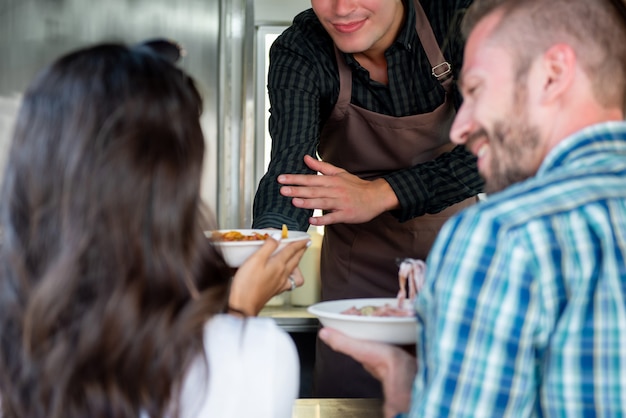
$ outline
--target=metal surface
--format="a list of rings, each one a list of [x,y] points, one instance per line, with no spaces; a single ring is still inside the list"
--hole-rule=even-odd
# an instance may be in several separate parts
[[[294,405],[292,418],[383,418],[382,407],[382,401],[377,399],[297,399]]]
[[[244,136],[246,132],[245,110],[244,105],[248,88],[244,66],[251,65],[250,59],[252,55],[248,48],[248,39],[252,35],[246,32],[246,28],[252,26],[250,19],[252,0],[231,0],[223,2],[220,19],[223,23],[220,39],[221,59],[220,72],[223,76],[219,84],[221,100],[218,118],[221,122],[219,130],[220,145],[218,150],[219,172],[218,199],[219,208],[218,215],[218,221],[221,228],[242,228],[250,225],[243,224],[241,198],[245,183],[244,179],[246,166],[245,146],[247,142]]]
[[[307,312],[307,307],[296,307],[289,305],[284,305],[282,306],[265,306],[259,314],[262,317],[270,317],[274,319],[279,327],[288,332],[316,332],[319,327],[319,319]]]
[[[218,94],[220,53],[218,40],[220,31],[220,0],[49,0],[0,0],[0,106],[0,140],[0,155],[6,155],[6,139],[10,134],[19,97],[39,69],[61,55],[71,50],[98,42],[119,41],[132,44],[153,37],[165,37],[177,40],[187,51],[187,55],[179,65],[189,72],[197,81],[205,99],[202,125],[207,141],[207,157],[203,179],[202,195],[215,211],[216,198],[218,121],[217,116],[220,99]]]

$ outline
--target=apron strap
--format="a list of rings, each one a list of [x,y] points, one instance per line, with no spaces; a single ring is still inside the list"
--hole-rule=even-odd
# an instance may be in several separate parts
[[[429,61],[432,67],[432,75],[448,90],[447,84],[451,84],[452,68],[450,63],[446,61],[439,46],[427,16],[418,0],[413,0],[416,13],[416,30]]]
[[[343,112],[349,105],[351,100],[352,86],[352,71],[345,61],[345,59],[340,50],[334,45],[335,54],[339,76],[339,95],[335,106]]]

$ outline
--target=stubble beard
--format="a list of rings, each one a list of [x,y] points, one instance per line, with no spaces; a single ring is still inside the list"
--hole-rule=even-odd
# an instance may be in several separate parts
[[[540,142],[540,134],[538,129],[530,123],[525,105],[526,99],[526,90],[521,83],[517,87],[513,105],[509,117],[509,122],[501,120],[494,125],[493,134],[490,139],[491,144],[491,163],[490,178],[485,178],[485,192],[489,194],[501,191],[517,183],[525,180],[535,175],[536,170],[530,159]]]

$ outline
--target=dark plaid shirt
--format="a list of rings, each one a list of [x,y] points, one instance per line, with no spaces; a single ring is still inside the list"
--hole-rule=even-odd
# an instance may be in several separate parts
[[[310,8],[296,16],[291,27],[281,34],[271,47],[268,86],[270,109],[269,129],[272,140],[271,160],[267,172],[261,180],[255,197],[253,228],[280,227],[283,223],[293,229],[306,230],[312,211],[293,207],[289,199],[280,195],[276,177],[283,173],[312,173],[302,161],[304,154],[316,155],[321,130],[337,101],[339,90],[339,80],[332,40]],[[352,104],[382,114],[399,117],[426,113],[434,110],[444,102],[444,88],[431,74],[431,67],[415,29],[415,12],[412,0],[407,0],[407,20],[396,41],[386,52],[388,67],[388,86],[371,80],[368,73],[350,54],[346,54],[346,59],[353,72]],[[401,207],[393,213],[401,222],[428,213],[436,213],[455,203],[475,195],[481,191],[483,183],[477,172],[475,158],[462,147],[456,147],[452,152],[444,154],[435,160],[384,175],[398,197]],[[446,59],[451,63],[456,78],[462,65],[463,44],[459,31],[461,16],[472,0],[422,0],[422,4]],[[461,99],[455,86],[454,97],[457,109]]]

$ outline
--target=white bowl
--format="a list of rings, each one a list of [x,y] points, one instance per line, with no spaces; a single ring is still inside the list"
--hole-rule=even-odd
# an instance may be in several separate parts
[[[264,240],[252,240],[250,241],[212,241],[213,245],[220,249],[227,263],[231,267],[236,268],[240,266],[254,253],[263,245]],[[310,240],[309,234],[305,232],[289,230],[287,238],[283,238],[275,252],[279,251],[289,243],[302,240]],[[280,234],[281,230],[253,229],[223,229],[215,231],[222,233],[233,231],[237,231],[244,235],[253,235],[254,233],[265,234]],[[205,234],[209,239],[212,235],[213,231],[206,231]]]
[[[415,316],[399,317],[380,317],[351,315],[340,313],[352,307],[361,308],[365,306],[382,306],[386,304],[397,307],[397,298],[364,298],[362,299],[347,299],[321,302],[308,307],[308,312],[318,317],[323,326],[336,329],[351,337],[361,339],[401,345],[416,344],[417,329]]]

